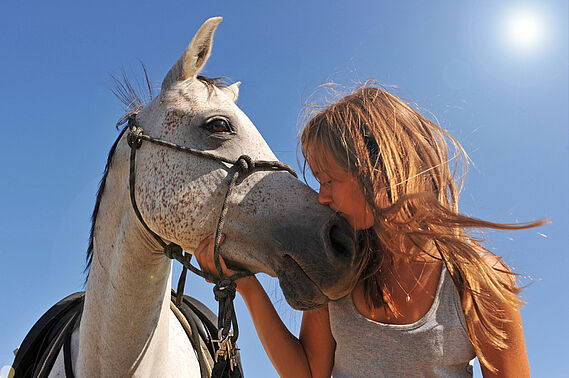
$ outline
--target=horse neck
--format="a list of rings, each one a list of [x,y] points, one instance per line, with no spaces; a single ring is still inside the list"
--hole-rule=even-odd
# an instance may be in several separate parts
[[[94,253],[86,288],[85,302],[80,328],[79,354],[77,367],[79,376],[131,376],[134,372],[149,376],[158,376],[166,370],[169,332],[171,262],[158,251],[156,244],[139,223],[131,207],[128,192],[125,188],[128,178],[128,165],[120,155],[115,157],[113,168],[108,175],[104,194],[101,200],[94,236]]]

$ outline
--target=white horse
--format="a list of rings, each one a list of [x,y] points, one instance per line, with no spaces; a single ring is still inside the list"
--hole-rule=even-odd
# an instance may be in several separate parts
[[[162,248],[137,218],[129,197],[129,147],[125,135],[120,136],[113,148],[101,186],[93,221],[90,271],[87,280],[84,307],[79,327],[73,332],[71,340],[71,361],[74,374],[79,377],[110,377],[141,376],[146,377],[201,376],[196,354],[184,330],[171,309],[171,260],[164,255]],[[351,287],[358,261],[355,251],[353,233],[342,219],[327,208],[318,204],[315,192],[287,172],[257,172],[240,181],[228,201],[228,211],[223,232],[227,237],[219,252],[232,268],[265,273],[277,277],[286,299],[292,307],[305,310],[318,307],[328,300],[343,297]],[[137,114],[136,119],[147,135],[235,160],[245,153],[255,160],[276,160],[274,155],[249,119],[235,104],[238,94],[238,83],[226,87],[214,85],[198,75],[210,55],[213,35],[221,17],[208,19],[198,31],[184,53],[167,74],[162,84],[160,94]],[[230,165],[145,142],[137,152],[135,196],[142,218],[149,228],[167,242],[175,242],[187,251],[193,251],[201,241],[215,229],[226,190],[231,169]],[[64,357],[61,351],[49,376],[65,376]]]

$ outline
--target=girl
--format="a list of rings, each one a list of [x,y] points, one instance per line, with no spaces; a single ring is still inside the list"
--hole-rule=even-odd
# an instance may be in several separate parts
[[[312,172],[321,185],[317,200],[346,218],[357,234],[363,256],[358,280],[350,295],[316,310],[304,312],[299,337],[292,335],[281,321],[264,290],[253,275],[239,279],[236,285],[249,310],[261,341],[279,375],[292,377],[415,376],[472,376],[470,361],[478,356],[484,376],[529,376],[529,368],[519,310],[521,303],[513,272],[501,260],[465,231],[471,228],[520,229],[539,225],[544,222],[511,225],[491,223],[459,214],[457,204],[458,190],[449,166],[448,141],[452,146],[457,159],[466,155],[460,144],[443,129],[420,114],[399,98],[378,87],[367,84],[314,115],[308,122],[301,135],[302,152]],[[203,241],[194,253],[203,270],[214,272],[212,238]],[[228,277],[233,273],[223,265]]]

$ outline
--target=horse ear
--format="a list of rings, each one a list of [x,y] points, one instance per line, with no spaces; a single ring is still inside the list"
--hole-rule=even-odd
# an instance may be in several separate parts
[[[236,102],[238,98],[239,92],[239,87],[241,83],[242,82],[238,81],[229,86],[225,87],[221,89],[227,96],[231,98],[233,102]]]
[[[222,20],[222,17],[214,17],[205,21],[191,41],[184,53],[172,67],[165,77],[161,87],[162,93],[174,83],[178,81],[182,81],[197,76],[209,58],[212,46],[214,33],[217,27]]]

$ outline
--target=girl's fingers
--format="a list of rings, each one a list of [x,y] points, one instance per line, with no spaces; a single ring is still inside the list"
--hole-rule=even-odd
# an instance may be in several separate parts
[[[195,252],[202,251],[207,247],[209,246],[210,242],[212,242],[214,239],[214,234],[210,235],[201,241],[195,251]]]
[[[209,261],[213,259],[209,257],[209,253],[210,249],[213,257],[213,247],[214,241],[213,239],[214,235],[211,235],[203,240],[202,240],[194,252],[194,256],[195,256],[198,263],[203,271],[210,272],[212,271],[210,267]]]
[[[215,235],[213,234],[200,242],[200,243],[194,252],[196,259],[202,270],[209,273],[216,274],[216,269],[214,261],[214,255]],[[225,272],[227,269],[223,261],[220,256],[221,267]],[[225,235],[222,234],[220,240],[220,244],[224,241]]]

